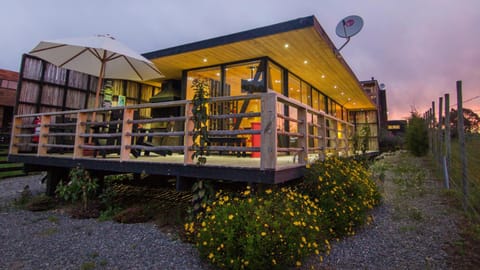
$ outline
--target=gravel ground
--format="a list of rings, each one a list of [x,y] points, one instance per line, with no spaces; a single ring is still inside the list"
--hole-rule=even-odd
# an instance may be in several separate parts
[[[94,219],[79,220],[70,218],[65,214],[58,211],[34,212],[22,211],[8,206],[8,202],[17,197],[27,183],[34,193],[42,192],[45,187],[39,182],[40,176],[29,176],[0,181],[0,253],[0,269],[212,269],[199,260],[197,252],[193,246],[174,239],[161,231],[152,224],[120,224],[112,222],[100,222]],[[441,182],[431,178],[422,166],[422,161],[416,159],[408,163],[399,154],[385,157],[386,176],[381,188],[384,199],[383,203],[372,212],[373,222],[359,231],[355,236],[346,238],[332,245],[331,253],[320,264],[317,257],[304,263],[303,269],[447,269],[447,254],[443,251],[444,246],[458,238],[453,214],[441,198]]]
[[[24,186],[28,184],[31,190],[37,192],[44,190],[44,186],[39,182],[40,176],[29,176],[27,177],[4,180],[0,181],[0,202],[2,206],[0,213],[0,269],[209,269],[200,260],[194,247],[174,239],[169,235],[161,232],[152,224],[121,224],[113,222],[100,222],[94,219],[73,219],[58,211],[35,212],[21,211],[8,206],[7,202],[19,196]]]

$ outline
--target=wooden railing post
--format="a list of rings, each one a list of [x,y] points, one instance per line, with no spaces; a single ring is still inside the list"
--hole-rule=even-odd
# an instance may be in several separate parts
[[[83,157],[83,150],[81,147],[84,143],[84,138],[79,135],[84,134],[86,133],[86,124],[82,124],[82,123],[86,123],[88,117],[87,113],[83,112],[79,112],[77,115],[77,119],[75,133],[74,148],[73,159]]]
[[[20,143],[20,138],[16,136],[20,134],[21,134],[21,130],[20,126],[22,125],[22,118],[15,116],[15,117],[13,121],[11,136],[10,141],[10,146],[9,153],[12,154],[18,154],[19,150],[19,148],[16,144]]]
[[[194,152],[189,147],[193,145],[193,136],[191,135],[193,131],[194,127],[194,123],[192,120],[193,115],[192,110],[193,104],[191,103],[187,103],[185,107],[185,120],[184,125],[185,123],[184,129],[185,133],[184,138],[184,164],[193,164],[193,161],[192,156]]]
[[[40,121],[40,126],[39,139],[37,149],[37,154],[38,156],[42,156],[47,155],[47,149],[44,145],[48,144],[49,137],[48,139],[49,128],[48,126],[51,122],[51,116],[49,115],[42,115]]]
[[[298,132],[304,136],[299,138],[298,139],[298,147],[303,149],[302,151],[298,153],[298,163],[301,164],[306,164],[308,159],[308,152],[309,154],[308,143],[309,135],[308,130],[307,115],[307,111],[305,107],[300,107],[296,110],[298,110]]]
[[[319,144],[320,144],[321,142],[321,146],[320,146],[322,149],[323,158],[325,158],[327,153],[326,154],[327,142],[327,138],[326,123],[326,119],[325,115],[321,114],[319,115],[318,116],[318,123],[321,127],[319,129],[319,135],[321,136],[321,140],[319,140]]]
[[[133,123],[129,122],[129,120],[133,120],[134,114],[134,110],[132,109],[124,109],[123,115],[122,130],[121,144],[120,153],[120,161],[127,161],[130,159],[130,155],[131,149],[130,151],[129,147],[131,144],[132,137],[131,134],[133,127]]]
[[[261,155],[260,166],[261,170],[270,169],[275,169],[277,161],[277,132],[276,128],[277,122],[277,97],[275,93],[267,93],[262,95],[261,110]]]

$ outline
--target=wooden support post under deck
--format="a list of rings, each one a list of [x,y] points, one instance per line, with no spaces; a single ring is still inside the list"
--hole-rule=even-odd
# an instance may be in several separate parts
[[[133,123],[129,122],[129,120],[133,120],[134,114],[134,110],[132,109],[125,109],[123,113],[122,134],[121,140],[120,157],[120,161],[128,161],[130,158],[130,149],[128,148],[131,144],[132,136],[126,134],[131,134],[133,126]]]
[[[192,160],[193,151],[188,148],[193,145],[193,137],[194,136],[190,135],[194,128],[194,123],[192,120],[193,115],[192,110],[193,105],[192,103],[188,103],[186,104],[185,113],[185,124],[184,131],[185,129],[184,141],[184,164],[193,164],[193,158]]]
[[[262,95],[261,110],[261,157],[260,166],[261,170],[270,169],[275,169],[277,161],[277,133],[276,129],[277,121],[277,97],[275,93],[267,93]]]
[[[12,154],[18,154],[19,150],[18,146],[16,146],[19,142],[20,144],[20,138],[15,135],[17,135],[21,134],[21,130],[20,126],[22,125],[22,118],[18,117],[15,117],[13,123],[11,137],[10,142],[10,146],[9,153]]]
[[[49,133],[49,129],[48,125],[50,124],[51,120],[51,116],[49,115],[43,115],[42,114],[40,123],[41,123],[39,136],[39,140],[37,150],[37,154],[38,156],[42,156],[47,155],[47,148],[43,145],[48,144],[48,140],[49,140],[48,136],[45,136]]]
[[[309,138],[308,133],[307,112],[305,108],[303,107],[299,107],[298,110],[298,121],[299,119],[298,128],[298,132],[304,135],[303,136],[303,137],[298,138],[298,147],[304,149],[300,152],[298,152],[298,163],[301,164],[306,164],[308,157],[308,142]]]
[[[79,158],[83,157],[83,150],[80,146],[84,144],[84,138],[79,135],[81,134],[85,134],[86,129],[86,125],[82,124],[83,123],[81,122],[86,123],[88,117],[87,113],[83,112],[79,112],[77,115],[77,120],[75,132],[75,136],[74,149],[73,158]]]

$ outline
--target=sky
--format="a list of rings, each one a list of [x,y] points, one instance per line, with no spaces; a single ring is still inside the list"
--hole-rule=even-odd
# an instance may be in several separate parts
[[[423,114],[432,104],[449,92],[451,105],[456,105],[456,80],[462,80],[464,106],[480,114],[480,0],[263,0],[243,0],[239,1],[219,0],[84,0],[80,1],[58,0],[3,0],[0,21],[2,32],[0,56],[0,69],[18,71],[22,54],[27,53],[42,40],[48,40],[104,34],[110,34],[139,54],[247,30],[312,15],[316,17],[338,49],[346,41],[336,36],[335,27],[340,20],[349,15],[357,15],[363,17],[364,27],[340,52],[360,81],[373,78],[386,85],[389,119],[406,119],[413,109]]]

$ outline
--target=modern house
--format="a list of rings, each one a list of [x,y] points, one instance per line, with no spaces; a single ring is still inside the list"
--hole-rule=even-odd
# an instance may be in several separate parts
[[[79,165],[99,175],[125,172],[175,177],[179,187],[191,179],[200,178],[270,184],[285,182],[302,176],[306,164],[311,160],[329,155],[352,155],[351,138],[355,128],[351,112],[376,111],[376,105],[363,90],[359,81],[313,15],[277,24],[215,38],[146,53],[145,57],[151,60],[166,77],[161,81],[141,83],[113,80],[113,107],[94,109],[92,105],[97,78],[69,70],[64,70],[28,55],[24,55],[9,159],[27,164],[33,169],[49,171],[49,182],[55,183],[67,169]],[[196,149],[193,137],[192,100],[194,93],[193,82],[198,78],[207,84],[209,96],[207,164],[198,166],[192,156]],[[127,106],[116,106],[119,102],[124,100]],[[41,121],[34,123],[37,116]]]

